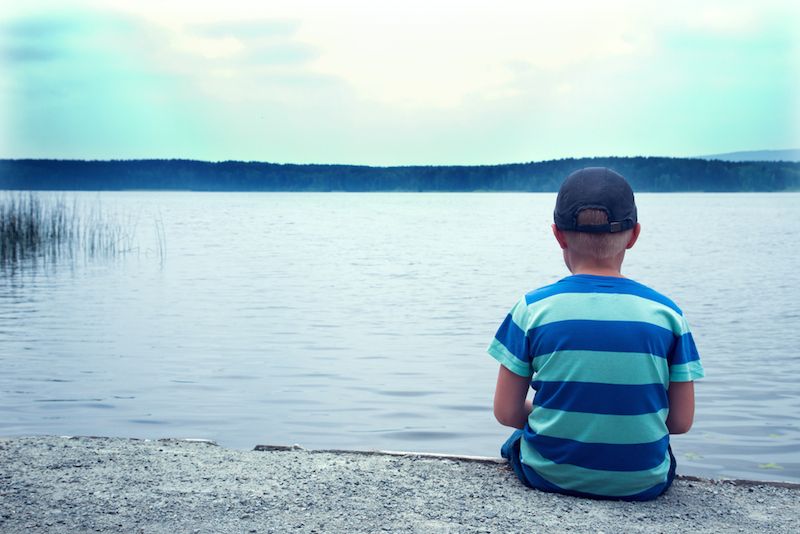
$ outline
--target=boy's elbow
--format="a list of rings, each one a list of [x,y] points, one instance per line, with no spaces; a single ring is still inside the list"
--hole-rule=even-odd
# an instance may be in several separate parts
[[[496,404],[495,403],[493,411],[495,418],[501,425],[508,426],[509,416],[506,410]]]
[[[495,404],[494,409],[494,415],[496,419],[501,425],[511,427],[519,427],[519,421],[520,417],[516,410],[511,410],[506,407]]]
[[[693,422],[692,418],[676,419],[674,420],[667,420],[667,427],[670,434],[683,434],[689,432],[692,426]]]
[[[686,425],[676,426],[674,425],[668,428],[670,434],[674,435],[679,434],[684,434],[688,432],[691,428],[691,424],[684,424]]]

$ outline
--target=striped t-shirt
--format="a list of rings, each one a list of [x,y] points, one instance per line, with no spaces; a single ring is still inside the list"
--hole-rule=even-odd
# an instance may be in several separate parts
[[[528,419],[520,445],[522,463],[532,485],[544,490],[591,496],[638,499],[652,498],[664,490],[670,467],[669,434],[665,423],[669,409],[667,392],[670,382],[683,382],[701,378],[704,373],[694,341],[680,309],[669,299],[649,288],[630,279],[589,275],[574,275],[527,294],[512,308],[488,349],[489,354],[514,373],[531,378],[531,387],[535,390],[534,407]]]

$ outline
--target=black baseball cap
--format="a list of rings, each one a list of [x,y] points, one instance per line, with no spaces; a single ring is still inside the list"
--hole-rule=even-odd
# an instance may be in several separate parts
[[[587,167],[571,173],[563,182],[558,193],[554,215],[554,222],[560,230],[595,233],[621,232],[632,228],[637,224],[637,212],[632,188],[622,176],[611,169],[603,167]],[[605,211],[608,215],[608,223],[597,225],[577,225],[578,214],[585,209],[597,209]]]

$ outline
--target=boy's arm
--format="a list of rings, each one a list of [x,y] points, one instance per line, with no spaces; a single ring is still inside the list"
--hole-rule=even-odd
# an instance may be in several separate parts
[[[670,434],[680,434],[688,432],[692,425],[693,421],[695,407],[694,392],[694,384],[691,380],[687,382],[671,382],[668,389],[669,409],[669,413],[666,421],[666,425]]]
[[[523,428],[532,409],[531,401],[526,401],[530,377],[521,376],[514,373],[504,366],[500,366],[494,398],[494,414],[498,422],[503,425],[520,429]]]

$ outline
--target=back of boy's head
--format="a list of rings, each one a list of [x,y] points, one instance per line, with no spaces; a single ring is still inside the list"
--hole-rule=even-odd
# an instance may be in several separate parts
[[[574,172],[567,177],[560,187],[554,213],[554,221],[557,228],[563,232],[568,245],[574,252],[583,256],[601,259],[613,257],[625,250],[637,221],[637,211],[632,189],[628,183],[621,175],[610,169],[602,167],[587,167]]]

